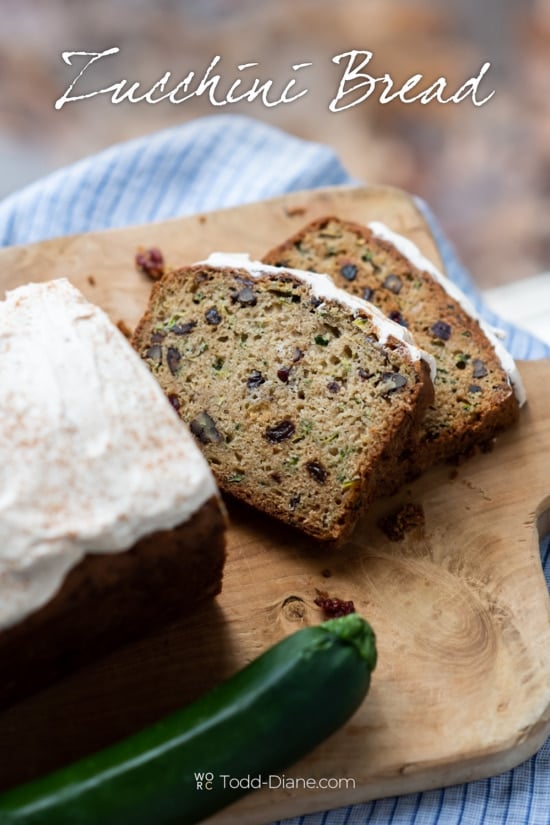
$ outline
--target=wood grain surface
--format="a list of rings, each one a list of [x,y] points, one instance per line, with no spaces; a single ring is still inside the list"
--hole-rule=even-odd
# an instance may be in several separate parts
[[[351,780],[331,789],[265,789],[247,796],[212,819],[212,823],[248,825],[390,795],[456,783],[498,773],[523,761],[540,747],[550,732],[550,602],[540,563],[539,536],[550,530],[550,482],[547,457],[550,446],[550,361],[520,363],[529,398],[518,425],[498,439],[494,450],[455,467],[439,466],[392,498],[380,500],[360,523],[347,547],[330,552],[242,506],[229,503],[231,522],[223,595],[191,617],[132,645],[0,714],[0,785],[4,787],[42,773],[125,735],[199,695],[289,632],[322,619],[314,600],[319,589],[353,603],[371,621],[378,636],[379,660],[368,699],[347,725],[286,773],[286,777]],[[414,240],[433,262],[442,265],[423,217],[409,196],[387,188],[355,189],[346,187],[293,194],[267,202],[155,224],[58,239],[0,252],[2,288],[65,275],[115,320],[135,325],[147,300],[151,282],[134,270],[133,259],[137,246],[160,246],[170,264],[184,264],[207,256],[212,251],[246,251],[257,257],[314,217],[331,214],[362,220],[378,219]],[[425,523],[407,532],[401,541],[390,541],[378,523],[410,502],[423,512]]]

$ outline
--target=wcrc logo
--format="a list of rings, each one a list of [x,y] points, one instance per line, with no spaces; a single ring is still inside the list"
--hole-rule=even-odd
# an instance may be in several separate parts
[[[213,789],[213,785],[214,775],[212,772],[194,772],[194,777],[196,785],[196,790],[204,790],[208,791]]]

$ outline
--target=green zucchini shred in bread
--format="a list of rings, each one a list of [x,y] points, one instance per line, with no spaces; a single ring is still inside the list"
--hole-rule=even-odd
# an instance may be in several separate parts
[[[434,357],[437,369],[434,384],[435,398],[428,410],[419,432],[410,442],[381,481],[380,492],[392,492],[405,481],[412,478],[439,461],[466,456],[477,447],[486,448],[497,434],[514,423],[518,419],[519,405],[509,376],[487,333],[465,307],[467,299],[459,294],[458,289],[439,274],[411,243],[378,224],[371,225],[382,228],[375,233],[371,228],[333,217],[326,217],[313,222],[264,256],[264,262],[274,266],[299,268],[330,275],[338,287],[373,303],[388,317],[409,329],[418,345]],[[415,264],[397,247],[396,242],[412,251]],[[521,395],[521,382],[516,376],[518,395]]]
[[[168,273],[152,290],[148,308],[135,333],[133,343],[159,381],[162,388],[203,449],[221,489],[320,540],[341,541],[350,533],[357,519],[373,495],[381,468],[403,450],[410,432],[417,426],[433,396],[426,356],[408,343],[411,336],[365,304],[335,289],[329,279],[325,280],[334,296],[324,299],[303,277],[259,264],[261,273],[237,266],[215,266],[207,262]]]

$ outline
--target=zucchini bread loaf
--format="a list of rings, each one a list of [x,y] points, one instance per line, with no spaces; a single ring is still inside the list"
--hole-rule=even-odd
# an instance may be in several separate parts
[[[411,430],[416,427],[432,397],[429,358],[412,345],[408,331],[385,318],[378,310],[336,288],[330,279],[291,270],[281,270],[248,261],[247,256],[214,254],[204,263],[169,272],[153,287],[148,308],[132,339],[174,406],[200,443],[222,490],[322,540],[341,541],[351,532],[361,510],[371,498],[381,463],[402,450]]]
[[[477,445],[483,446],[489,443],[497,433],[515,422],[524,396],[520,378],[513,361],[491,329],[478,318],[469,300],[425,258],[411,241],[393,232],[379,222],[370,223],[367,227],[333,217],[327,217],[315,221],[266,255],[263,261],[281,267],[298,267],[331,275],[338,286],[373,303],[388,317],[410,330],[417,344],[433,356],[437,366],[434,401],[428,410],[416,442],[411,442],[382,482],[381,492],[391,492],[407,479],[412,478],[438,461],[466,455]]]
[[[0,704],[5,705],[121,642],[193,607],[200,600],[220,591],[224,554],[225,517],[213,476],[199,449],[128,342],[101,310],[89,303],[66,279],[16,288],[0,305],[0,672]]]

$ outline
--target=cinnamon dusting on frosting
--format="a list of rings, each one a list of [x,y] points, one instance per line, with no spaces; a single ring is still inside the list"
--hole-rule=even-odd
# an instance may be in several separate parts
[[[142,537],[187,521],[217,489],[207,463],[144,363],[102,310],[92,305],[65,279],[41,284],[30,284],[8,293],[4,302],[0,302],[0,421],[0,629],[13,625],[47,602],[59,589],[67,572],[88,552],[101,553],[120,552],[132,546]]]

